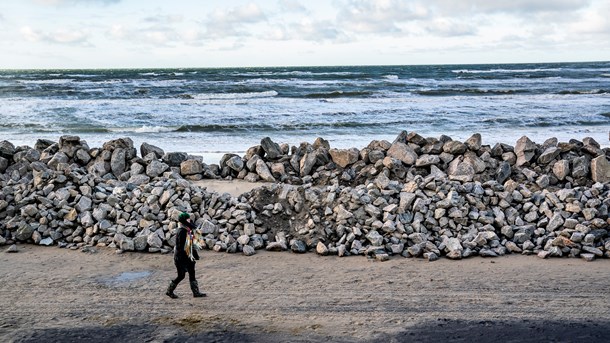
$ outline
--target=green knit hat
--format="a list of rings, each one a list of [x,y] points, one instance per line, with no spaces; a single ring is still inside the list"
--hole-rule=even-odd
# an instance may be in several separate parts
[[[184,212],[182,212],[178,217],[178,221],[182,223],[186,222],[186,220],[190,217],[188,213]]]

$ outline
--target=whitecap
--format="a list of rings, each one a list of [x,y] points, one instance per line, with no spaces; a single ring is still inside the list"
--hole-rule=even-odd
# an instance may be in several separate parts
[[[178,128],[176,127],[153,126],[144,125],[140,127],[126,127],[112,128],[108,128],[108,131],[113,132],[126,133],[124,132],[145,133],[151,133],[170,132],[174,131]]]
[[[246,99],[259,98],[274,97],[278,95],[277,91],[272,90],[270,91],[257,92],[235,93],[205,93],[195,94],[193,97],[198,100],[225,100]]]
[[[382,76],[386,79],[391,80],[397,80],[399,78],[398,75],[395,75],[391,74],[390,75],[386,75]]]

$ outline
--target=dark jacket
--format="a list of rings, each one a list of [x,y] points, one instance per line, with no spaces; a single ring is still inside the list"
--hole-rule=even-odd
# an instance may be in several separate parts
[[[177,231],[176,238],[176,242],[174,250],[174,258],[175,262],[180,264],[187,263],[196,263],[189,259],[185,249],[187,234],[187,229],[183,226],[188,224],[191,228],[191,230],[195,230],[194,225],[188,223],[180,225]],[[193,247],[193,255],[196,260],[200,259],[197,252],[197,249]]]

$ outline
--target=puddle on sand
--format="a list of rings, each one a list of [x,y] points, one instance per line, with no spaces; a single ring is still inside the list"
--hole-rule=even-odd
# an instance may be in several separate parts
[[[112,281],[119,282],[128,282],[132,281],[149,276],[152,273],[149,271],[143,271],[141,272],[124,272],[117,276],[112,279]]]
[[[153,273],[150,271],[141,271],[139,272],[124,272],[116,276],[107,277],[100,280],[102,283],[115,285],[119,284],[123,284],[127,283],[150,276]]]

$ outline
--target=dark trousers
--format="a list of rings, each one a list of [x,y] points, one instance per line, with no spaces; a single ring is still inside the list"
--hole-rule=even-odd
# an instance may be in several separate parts
[[[185,277],[185,276],[188,271],[189,277],[189,281],[191,282],[196,281],[195,272],[195,262],[187,261],[179,261],[175,260],[175,263],[177,271],[177,277],[173,281],[176,285],[182,281]]]

